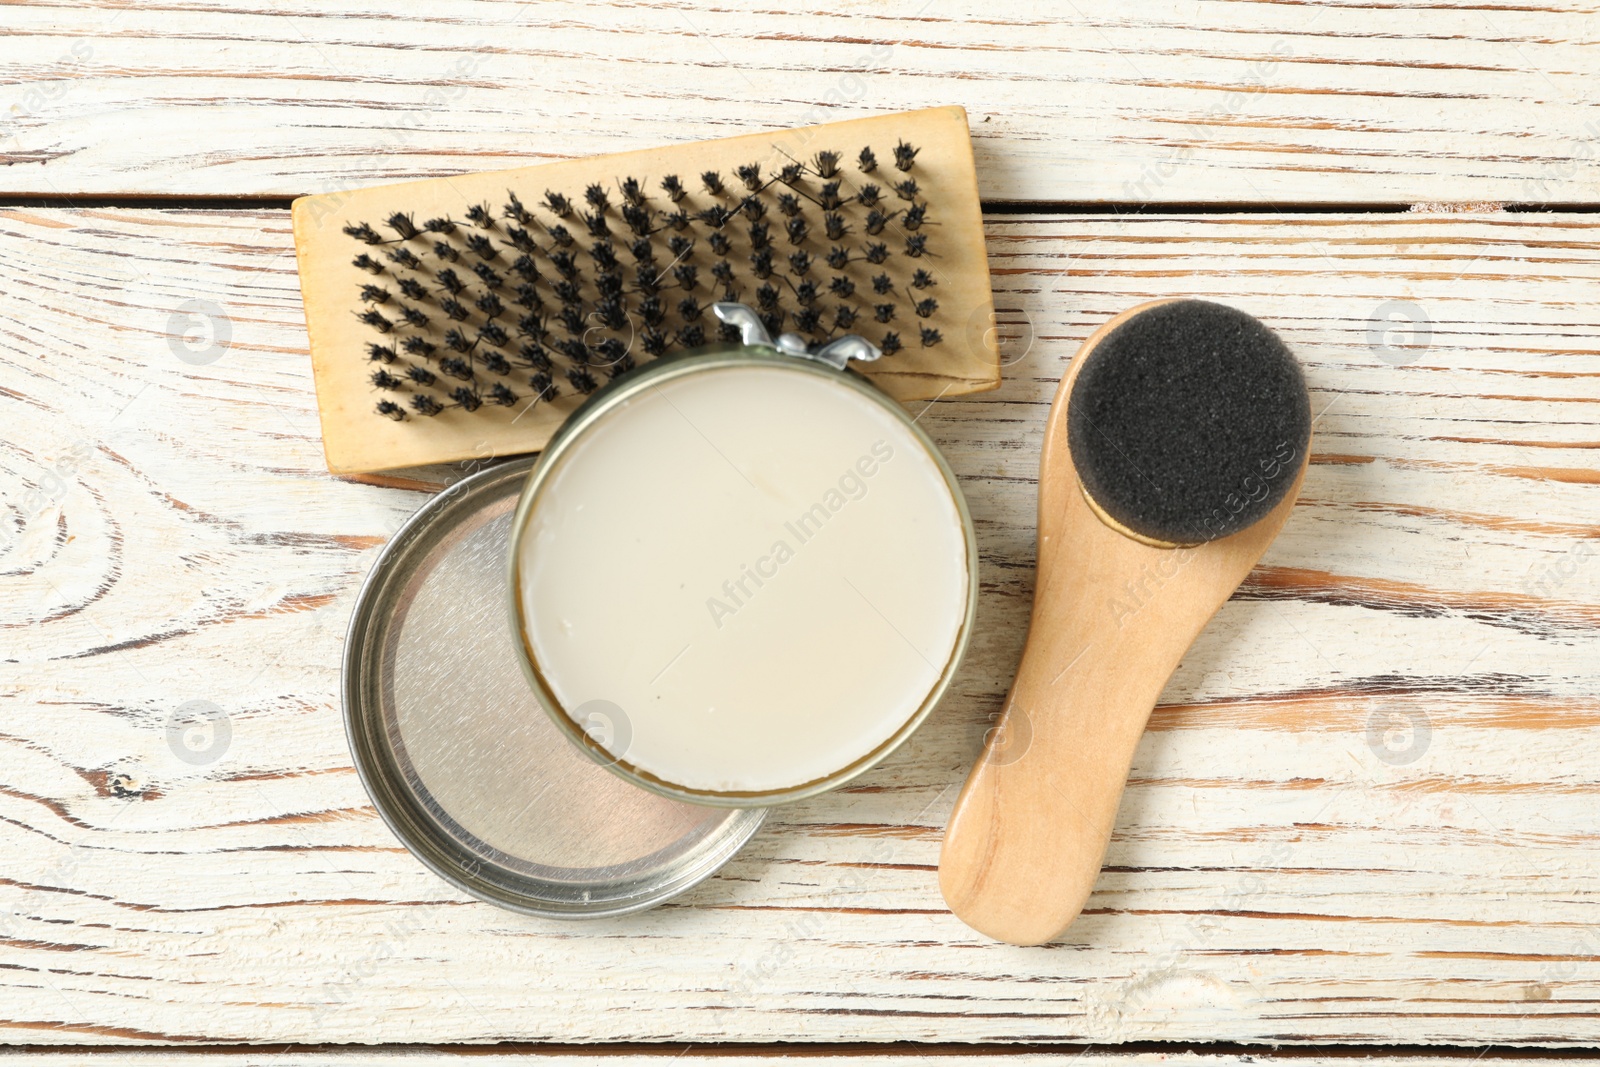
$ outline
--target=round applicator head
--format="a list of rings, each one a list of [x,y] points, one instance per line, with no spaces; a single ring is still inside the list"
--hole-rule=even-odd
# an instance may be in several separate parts
[[[1295,358],[1278,336],[1250,314],[1207,301],[1183,300],[1159,305],[1129,317],[1090,348],[1072,386],[1067,415],[1068,446],[1085,492],[1106,518],[1144,539],[1176,545],[1204,543],[1243,530],[1264,517],[1291,488],[1310,439],[1310,405],[1303,375]]]

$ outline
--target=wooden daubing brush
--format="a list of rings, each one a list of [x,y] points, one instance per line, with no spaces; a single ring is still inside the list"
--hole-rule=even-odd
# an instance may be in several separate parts
[[[1081,911],[1098,876],[1137,743],[1162,689],[1205,624],[1247,575],[1286,521],[1306,470],[1311,424],[1308,392],[1298,362],[1274,332],[1244,312],[1203,300],[1171,300],[1142,305],[1110,320],[1084,343],[1055,397],[1040,459],[1038,576],[1028,638],[1002,717],[955,805],[940,860],[940,887],[953,912],[981,933],[1020,945],[1041,944],[1059,935]]]
[[[992,303],[968,125],[961,108],[939,108],[708,142],[300,198],[293,205],[294,232],[328,467],[335,472],[360,472],[537,451],[584,396],[650,358],[736,337],[708,313],[713,301],[741,301],[756,309],[772,335],[793,331],[814,344],[849,333],[865,336],[886,354],[862,371],[901,401],[989,390],[1000,381]]]

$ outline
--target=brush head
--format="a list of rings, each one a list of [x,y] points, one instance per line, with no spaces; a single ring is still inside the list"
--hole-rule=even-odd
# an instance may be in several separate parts
[[[1205,301],[1183,299],[1137,313],[1110,331],[1084,354],[1068,402],[1067,429],[1069,449],[1086,495],[1110,521],[1146,540],[1172,545],[1198,544],[1230,535],[1257,523],[1290,491],[1309,444],[1311,416],[1308,393],[1298,362],[1278,336],[1257,319],[1237,309]]]

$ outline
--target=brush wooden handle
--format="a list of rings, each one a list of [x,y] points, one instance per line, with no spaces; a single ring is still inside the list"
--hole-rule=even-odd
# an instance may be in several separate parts
[[[1295,479],[1289,493],[1264,519],[1237,534],[1191,548],[1159,547],[1136,539],[1104,522],[1083,495],[1067,444],[1065,417],[1071,374],[1058,392],[1041,459],[1038,578],[1028,640],[1005,708],[958,800],[946,833],[940,864],[940,889],[953,912],[976,930],[1012,944],[1039,945],[1059,935],[1078,915],[1095,884],[1137,743],[1161,691],[1201,629],[1252,568],[1286,521],[1304,474],[1306,455],[1282,455],[1267,465],[1278,477]],[[1106,324],[1083,348],[1087,349],[1138,307]]]

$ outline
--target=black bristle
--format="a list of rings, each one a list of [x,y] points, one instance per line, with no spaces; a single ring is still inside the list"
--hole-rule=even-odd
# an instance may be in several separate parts
[[[436,377],[433,372],[424,367],[413,365],[407,369],[407,376],[412,382],[421,387],[430,387],[435,383]]]
[[[458,295],[465,289],[465,284],[453,268],[442,268],[435,275],[437,281],[442,289],[452,295]]]
[[[569,251],[561,250],[550,253],[551,263],[562,277],[570,280],[578,277],[580,272],[576,255]]]
[[[888,259],[888,250],[885,244],[873,241],[865,246],[864,255],[868,262],[875,265],[880,265]]]
[[[512,271],[527,281],[531,282],[537,280],[539,276],[536,263],[531,255],[524,254],[518,257],[512,264]]]
[[[711,274],[719,283],[726,287],[734,285],[734,273],[732,265],[727,259],[720,260],[711,267]]]
[[[727,256],[732,248],[732,242],[725,232],[718,230],[708,235],[707,242],[713,253],[719,256]]]
[[[776,310],[779,306],[779,292],[775,287],[769,284],[765,284],[758,289],[756,295],[758,309],[763,312],[770,312]]]
[[[702,313],[702,307],[693,298],[684,298],[677,303],[677,310],[680,317],[686,322],[692,322],[698,320]]]
[[[792,218],[798,215],[802,208],[799,198],[791,193],[783,193],[778,196],[778,206],[780,211],[784,216]]]
[[[591,372],[585,366],[571,366],[566,372],[566,377],[575,390],[581,394],[587,395],[593,392],[598,387],[598,383]]]
[[[623,291],[623,281],[620,271],[607,271],[596,274],[595,287],[600,300],[613,300],[619,298]]]
[[[595,315],[604,327],[614,330],[623,330],[627,325],[627,314],[623,302],[615,297],[609,297],[596,303]]]
[[[856,195],[856,199],[861,205],[869,208],[874,206],[880,201],[881,191],[876,184],[869,183],[860,187]]]
[[[905,255],[914,258],[919,258],[927,252],[927,238],[925,234],[916,234],[908,235],[905,248]]]
[[[574,238],[565,225],[556,224],[549,227],[547,231],[556,247],[561,248],[570,248],[574,242]]]
[[[603,212],[596,211],[591,213],[582,213],[581,218],[590,236],[601,238],[608,237],[611,232],[609,224]]]
[[[469,221],[483,229],[492,229],[495,225],[493,213],[488,203],[482,203],[468,208],[466,214]]]
[[[534,285],[527,283],[516,286],[514,302],[519,306],[531,309],[540,309],[543,305],[543,301]]]
[[[645,352],[652,357],[658,357],[666,352],[668,345],[668,339],[660,330],[654,327],[649,327],[641,333],[641,344]]]
[[[851,298],[855,291],[855,284],[851,279],[839,274],[831,279],[829,288],[831,293],[845,299]]]
[[[886,333],[878,343],[879,350],[886,356],[894,354],[902,349],[903,345],[897,333],[892,331]]]
[[[663,222],[666,227],[678,232],[682,232],[688,228],[693,220],[687,210],[680,209],[663,216]]]
[[[529,381],[534,393],[535,398],[541,400],[550,400],[560,394],[548,371],[541,371],[530,377]]]
[[[753,222],[748,228],[748,236],[753,251],[761,251],[771,247],[770,224],[763,222]]]
[[[407,306],[401,306],[401,317],[407,325],[417,329],[424,329],[429,323],[429,317],[418,309]]]
[[[365,324],[372,327],[382,333],[386,334],[390,332],[394,324],[375,309],[369,309],[358,314],[358,318]]]
[[[620,183],[620,190],[627,204],[636,207],[642,206],[647,199],[639,179],[629,176]]]
[[[652,244],[646,237],[641,237],[630,243],[629,248],[630,255],[640,264],[646,264],[654,261],[654,249]]]
[[[838,246],[832,246],[827,254],[826,259],[829,266],[835,270],[843,270],[851,260],[849,253],[845,248]]]
[[[1241,310],[1206,301],[1182,300],[1162,304],[1129,317],[1081,354],[1066,410],[1067,444],[1084,492],[1112,521],[1141,536],[1172,544],[1198,544],[1242,531],[1266,517],[1292,490],[1306,455],[1313,420],[1304,375],[1293,353],[1270,328]]]
[[[758,222],[767,216],[767,207],[765,201],[753,196],[745,199],[739,208],[750,222]]]
[[[433,249],[435,255],[439,258],[449,262],[454,262],[459,260],[459,254],[453,246],[443,241],[439,241],[434,244]]]
[[[398,284],[402,294],[410,299],[420,301],[426,299],[427,295],[424,287],[417,279],[409,278],[400,279]]]
[[[893,213],[888,213],[875,208],[868,212],[863,227],[868,235],[878,235],[893,217]]]
[[[900,199],[908,201],[914,201],[919,192],[919,188],[915,179],[909,177],[900,182],[894,183],[890,186]]]
[[[481,234],[469,234],[464,241],[468,250],[487,262],[494,259],[498,256],[498,251],[492,242],[485,236]]]
[[[420,232],[414,222],[411,214],[396,211],[387,218],[386,224],[398,234],[402,240],[408,240],[417,237]]]
[[[409,248],[399,247],[386,252],[387,257],[392,261],[406,268],[416,270],[422,268],[422,262]]]
[[[698,268],[693,264],[683,263],[673,268],[672,274],[677,283],[679,288],[692,292],[696,289],[698,282]]]
[[[879,273],[871,279],[874,292],[879,295],[887,294],[893,291],[893,281],[887,273]]]
[[[440,307],[451,320],[458,321],[465,321],[469,315],[468,309],[453,297],[448,297],[440,301]]]
[[[392,390],[400,388],[403,384],[401,379],[392,374],[386,369],[381,368],[372,372],[370,379],[373,385],[379,389]]]
[[[668,175],[662,179],[660,186],[667,195],[671,202],[677,203],[685,197],[686,191],[677,175]]]
[[[791,163],[783,166],[779,171],[778,180],[785,185],[794,186],[802,181],[805,170],[803,165],[798,163]]]
[[[460,353],[468,353],[473,349],[475,342],[468,339],[464,331],[454,327],[447,330],[443,337],[446,347],[453,351]],[[443,360],[440,366],[443,370]]]
[[[813,161],[814,168],[818,175],[825,179],[832,179],[838,172],[838,165],[842,155],[838,151],[825,150],[817,152]]]
[[[580,304],[574,303],[566,303],[557,315],[557,319],[569,334],[580,335],[586,332],[588,326],[587,319]]]
[[[881,303],[874,306],[874,317],[877,322],[882,323],[888,323],[895,317],[896,307],[893,303]]]
[[[919,151],[920,150],[901,140],[896,146],[893,153],[896,168],[903,172],[909,172]]]
[[[796,216],[788,220],[785,227],[790,245],[797,245],[804,242],[809,232],[809,228],[804,217]]]
[[[906,229],[915,231],[921,227],[926,220],[927,203],[914,204],[914,205],[906,210],[902,217],[902,224]]]
[[[682,236],[674,236],[668,240],[668,247],[675,260],[681,260],[692,252],[694,244],[693,240]]]
[[[450,377],[469,382],[473,377],[471,365],[467,360],[454,356],[442,358],[439,363],[440,372]]]
[[[453,389],[450,394],[451,398],[464,410],[470,412],[476,411],[482,404],[481,395],[475,386],[462,385]]]
[[[840,240],[849,232],[842,216],[834,212],[829,212],[824,215],[825,233],[830,240]]]
[[[601,241],[595,243],[590,250],[590,255],[598,270],[609,271],[616,269],[619,265],[614,246],[609,242]]]
[[[702,346],[706,343],[704,327],[698,324],[694,324],[680,328],[674,336],[675,341],[681,348],[694,348]]]
[[[877,168],[877,161],[875,155],[870,147],[863,147],[858,156],[857,169],[863,173],[871,173]]]
[[[723,323],[719,325],[718,334],[719,341],[730,343],[735,343],[741,340],[740,328],[730,323]]]
[[[706,171],[701,174],[702,185],[711,196],[723,196],[725,189],[721,175],[715,171]]]
[[[845,201],[840,195],[840,182],[834,181],[822,185],[818,193],[818,203],[824,210],[833,211],[842,207]]]
[[[719,229],[727,223],[733,215],[733,210],[722,204],[714,204],[698,213],[698,219],[714,229]]]
[[[639,237],[645,237],[653,232],[653,221],[652,212],[646,208],[632,203],[623,205],[622,212],[623,220],[633,234]]]
[[[942,336],[939,329],[930,327],[924,326],[920,328],[920,336],[922,347],[932,347],[938,345],[942,340]]]
[[[412,336],[405,339],[402,346],[408,354],[422,358],[431,359],[436,351],[436,346],[424,338],[416,336]]]
[[[473,265],[473,271],[488,289],[497,289],[503,287],[503,278],[485,263],[479,263]]]
[[[379,286],[367,284],[362,286],[360,299],[364,302],[380,304],[386,303],[390,298],[389,291]]]
[[[509,336],[503,326],[495,322],[487,322],[479,329],[478,339],[496,347],[503,347],[509,343]]]
[[[358,240],[370,245],[375,245],[383,243],[382,237],[366,222],[347,224],[342,228],[344,233]]]
[[[919,268],[914,271],[911,283],[912,287],[918,289],[933,287],[936,283],[935,278],[925,269]]]
[[[416,394],[411,399],[411,406],[418,414],[427,417],[436,416],[443,410],[443,406],[430,394]]]
[[[808,279],[795,287],[795,300],[803,306],[809,306],[815,303],[819,296],[819,289],[815,280]]]
[[[925,318],[931,317],[937,310],[939,305],[937,300],[931,297],[918,302],[913,305],[913,310],[918,317]]]
[[[513,406],[518,399],[515,393],[504,383],[498,381],[490,388],[489,401],[497,405],[508,407]]]
[[[771,311],[759,313],[758,316],[762,322],[764,327],[770,335],[776,335],[782,332],[785,315],[781,309],[776,309]]]
[[[379,274],[384,273],[385,269],[382,264],[373,259],[370,255],[364,253],[355,257],[352,261],[353,265],[374,274]]]
[[[514,248],[523,253],[532,253],[537,251],[537,245],[533,237],[527,230],[517,226],[507,227],[507,236]]]
[[[840,331],[847,331],[853,328],[858,318],[858,311],[850,305],[841,304],[836,306],[834,316],[834,329]]]
[[[642,319],[648,327],[658,327],[665,319],[665,309],[659,296],[651,295],[640,301],[639,312]]]
[[[788,256],[789,272],[797,276],[804,276],[810,272],[812,264],[812,257],[804,251],[797,251]]]
[[[814,307],[803,307],[794,313],[793,319],[796,331],[805,334],[815,334],[818,330],[821,318],[821,312]]]
[[[515,192],[507,189],[507,202],[504,208],[504,217],[525,226],[533,220],[531,213],[526,209]]]
[[[598,213],[604,213],[610,206],[609,198],[604,186],[598,183],[592,183],[586,187],[584,195],[585,201]]]
[[[564,279],[552,285],[552,290],[560,302],[567,308],[580,309],[583,298],[581,284],[576,280]]]
[[[519,349],[519,356],[525,364],[538,370],[548,372],[551,368],[552,364],[549,356],[542,346],[535,343],[524,343]]]
[[[424,222],[423,227],[427,232],[437,234],[449,234],[454,232],[456,225],[452,220],[442,217],[435,217]]]
[[[571,202],[566,196],[547,189],[542,205],[550,212],[558,218],[566,218],[572,210]]]
[[[654,261],[639,264],[636,270],[635,288],[640,293],[648,297],[660,291],[661,273]]]
[[[508,360],[503,354],[496,352],[485,352],[480,359],[484,370],[490,373],[503,376],[511,374],[512,368]]]
[[[393,401],[385,399],[378,402],[375,407],[376,413],[396,421],[405,421],[407,417],[403,408]]]
[[[752,192],[759,191],[762,185],[761,168],[759,163],[750,163],[736,167],[735,174],[748,190]]]

